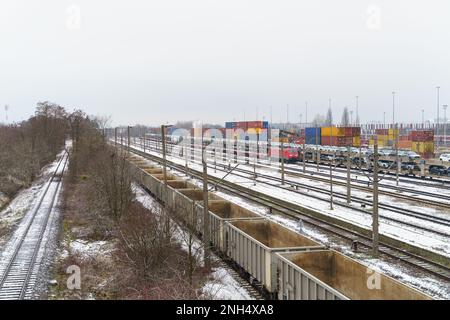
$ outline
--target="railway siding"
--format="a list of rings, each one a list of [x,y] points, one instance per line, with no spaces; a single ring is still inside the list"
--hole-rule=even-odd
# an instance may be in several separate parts
[[[267,206],[271,206],[272,210],[292,216],[293,212],[296,214],[297,212],[308,220],[320,220],[313,215],[309,218],[305,213],[309,211],[309,213],[317,213],[306,208],[300,208],[304,210],[303,213],[299,211],[299,206],[289,203],[289,206],[283,205],[283,201],[278,199],[274,199],[269,196],[261,194],[252,190],[250,192],[244,189],[238,190],[238,188],[246,188],[224,181],[218,181],[219,179],[210,176],[209,178],[212,184],[217,183],[220,188],[228,191],[232,190],[235,194],[239,194],[244,198],[251,200],[254,200],[260,204],[266,203]],[[321,224],[329,224],[333,228],[339,228],[341,233],[347,231],[346,237],[351,241],[353,236],[363,236],[371,231],[362,228],[362,234],[351,230],[346,230],[346,228],[336,225],[331,222],[325,221],[322,220]],[[152,155],[145,154],[138,150],[132,148],[131,151],[146,158],[158,163],[162,161],[159,157]],[[169,161],[166,162],[168,166],[183,172],[185,171],[185,167]],[[384,247],[384,253],[388,254],[388,250],[392,250],[392,255],[398,257],[398,253],[399,249]],[[202,174],[190,168],[190,173],[193,177],[200,178]],[[440,275],[449,280],[448,274]],[[411,259],[411,255],[407,256],[408,253],[405,250],[405,255],[409,259]],[[418,266],[417,261],[420,258],[416,258],[414,265]],[[352,228],[353,224],[348,224],[347,227]],[[161,179],[157,179],[160,185],[162,184]],[[422,268],[429,268],[429,261],[427,266]],[[160,193],[162,190],[158,188]],[[362,243],[367,246],[368,244]],[[395,249],[397,252],[394,254]],[[342,222],[339,219],[338,222]],[[227,222],[228,225],[231,222]]]

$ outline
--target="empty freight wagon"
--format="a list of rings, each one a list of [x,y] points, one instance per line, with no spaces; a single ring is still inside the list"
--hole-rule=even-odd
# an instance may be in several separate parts
[[[210,238],[214,246],[215,246],[223,252],[225,244],[224,233],[224,225],[226,221],[232,221],[254,219],[263,219],[261,216],[245,208],[225,200],[215,200],[208,203],[210,215],[210,224],[211,236]]]
[[[276,252],[322,249],[324,248],[320,244],[298,233],[266,219],[259,220],[247,220],[227,222],[224,229],[225,233],[225,251],[228,257],[233,260],[253,277],[260,282],[265,290],[270,296],[275,297],[277,290],[277,261],[275,255]]]
[[[339,300],[343,299],[370,300],[393,300],[397,299],[406,300],[414,300],[431,299],[428,296],[384,274],[376,273],[366,266],[334,250],[315,250],[317,251],[281,253],[277,254],[278,261],[279,285],[278,298],[292,300]]]

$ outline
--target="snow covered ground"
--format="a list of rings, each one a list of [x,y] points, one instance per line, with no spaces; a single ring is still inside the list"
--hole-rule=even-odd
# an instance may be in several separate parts
[[[50,177],[57,168],[59,159],[65,152],[61,152],[58,156],[56,161],[44,168],[38,178],[30,188],[23,190],[15,197],[4,211],[0,215],[0,222],[11,229],[11,236],[5,235],[0,246],[0,270],[10,260],[24,233],[28,231],[26,239],[31,241],[42,229],[46,214],[50,210],[49,216],[37,254],[31,274],[29,286],[31,297],[27,293],[27,298],[32,297],[36,298],[47,286],[46,284],[49,266],[56,248],[56,238],[58,229],[59,213],[58,206],[61,187],[56,181],[50,182]],[[50,197],[44,197],[40,209],[33,219],[33,210],[38,204],[47,186],[49,187],[48,191],[50,195],[56,192],[53,208]],[[30,246],[29,249],[21,247],[20,254],[25,255],[28,251],[26,250],[33,250],[35,246]],[[63,164],[58,169],[59,174],[63,174]],[[30,222],[32,223],[28,229]]]
[[[10,231],[0,238],[0,249],[5,242],[9,239],[11,233],[29,210],[35,205],[39,198],[39,195],[47,184],[47,180],[57,167],[58,163],[57,160],[42,169],[40,174],[30,187],[22,190],[11,201],[0,213],[0,226]]]

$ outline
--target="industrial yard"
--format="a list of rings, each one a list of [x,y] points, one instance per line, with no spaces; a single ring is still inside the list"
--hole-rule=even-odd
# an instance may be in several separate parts
[[[58,314],[52,307],[74,301],[105,307],[117,317],[130,317],[137,300],[150,316],[189,318],[277,318],[304,317],[309,308],[317,318],[328,312],[337,317],[340,311],[360,317],[374,310],[385,312],[384,305],[391,300],[404,316],[450,300],[450,120],[447,114],[450,97],[450,48],[448,40],[450,2],[358,0],[337,1],[199,0],[110,0],[38,1],[4,0],[0,5],[0,33],[2,41],[0,89],[0,306],[12,305],[14,316],[27,309],[37,314],[43,304],[46,312],[63,317],[70,310],[87,315],[87,309],[67,307]],[[33,304],[23,309],[13,300]],[[363,305],[360,314],[353,307]]]
[[[360,144],[356,148],[352,143],[360,140],[360,127],[345,128],[339,127],[274,130],[270,133],[270,124],[254,121],[245,123],[225,124],[224,128],[195,128],[187,130],[161,126],[159,135],[152,129],[117,128],[104,131],[111,144],[132,156],[131,160],[137,167],[141,182],[152,195],[163,202],[174,201],[170,205],[186,212],[183,216],[198,215],[184,222],[194,221],[199,239],[208,231],[210,244],[245,277],[250,277],[252,284],[264,297],[284,299],[352,299],[333,288],[334,277],[327,278],[327,285],[311,296],[300,287],[295,288],[289,279],[289,289],[281,290],[285,260],[281,253],[295,251],[330,250],[341,254],[389,279],[394,278],[414,292],[419,291],[429,298],[448,299],[450,249],[449,245],[450,223],[448,216],[450,193],[448,175],[435,174],[423,156],[409,149],[400,156],[400,149],[394,146],[392,154],[383,153],[381,148]],[[309,131],[316,135],[321,131],[331,135],[348,131],[351,135],[346,146],[307,145]],[[209,230],[205,232],[203,208],[202,187],[205,171],[208,175]],[[376,297],[361,292],[360,299],[407,299],[393,289]],[[232,229],[238,221],[244,236],[265,248],[265,253],[258,253],[259,249],[234,235]],[[412,136],[430,140],[431,129],[421,131],[412,129]],[[268,252],[280,266],[274,270],[267,270],[271,265],[264,266]],[[309,237],[310,243],[298,242],[288,235],[292,232]],[[227,248],[244,245],[238,256]],[[374,129],[371,141],[377,141],[381,129]],[[310,262],[313,268],[326,268],[313,262],[322,263],[320,258]],[[300,268],[298,272],[313,277],[317,274]],[[417,167],[418,171],[403,167],[402,161]],[[292,137],[269,137],[281,131]],[[382,160],[395,162],[396,166],[384,167]],[[249,227],[255,223],[266,223],[266,227],[260,227]],[[335,261],[328,268],[338,268]],[[354,158],[363,160],[361,166]],[[273,231],[282,226],[284,231]],[[255,124],[261,126],[257,128],[248,127]],[[409,297],[416,300],[420,296]]]

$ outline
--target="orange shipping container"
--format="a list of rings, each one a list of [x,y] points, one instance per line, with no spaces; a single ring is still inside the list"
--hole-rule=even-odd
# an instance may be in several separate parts
[[[411,149],[412,145],[412,141],[410,140],[399,140],[398,143],[398,147],[401,149]]]
[[[322,137],[341,137],[345,136],[345,128],[343,127],[322,127],[321,132]]]

